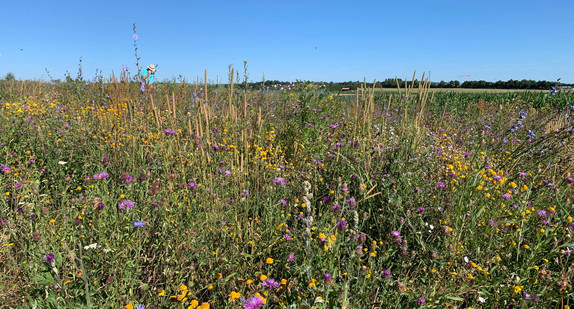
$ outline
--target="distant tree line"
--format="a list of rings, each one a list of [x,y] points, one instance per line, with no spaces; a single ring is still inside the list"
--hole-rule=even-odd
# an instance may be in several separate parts
[[[434,82],[429,83],[431,88],[464,88],[487,89],[514,89],[537,90],[548,90],[559,85],[568,86],[568,84],[561,84],[557,82],[528,80],[512,80],[491,82],[482,80],[476,81],[467,81],[461,82],[457,80]],[[365,83],[358,81],[346,81],[342,82],[313,82],[318,85],[323,90],[329,91],[354,90],[359,88],[363,85],[367,87],[372,87],[374,83],[370,82]],[[264,87],[266,89],[285,89],[300,82],[294,82],[274,80],[268,80],[261,82],[254,82],[249,85],[252,89]],[[390,78],[376,82],[376,88],[397,88],[397,83],[401,88],[405,88],[405,80]],[[419,80],[407,81],[408,86],[419,87]]]

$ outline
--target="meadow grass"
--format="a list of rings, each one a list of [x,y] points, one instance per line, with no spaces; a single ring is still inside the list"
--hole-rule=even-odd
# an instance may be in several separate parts
[[[363,88],[353,97],[317,93],[312,83],[284,93],[270,94],[231,87],[214,89],[208,84],[163,83],[144,93],[123,74],[119,79],[70,80],[66,83],[16,82],[0,84],[0,187],[0,300],[5,307],[40,308],[261,308],[446,308],[568,308],[574,301],[572,256],[573,244],[573,154],[572,93],[526,94],[429,93],[428,88],[398,90],[400,95]]]

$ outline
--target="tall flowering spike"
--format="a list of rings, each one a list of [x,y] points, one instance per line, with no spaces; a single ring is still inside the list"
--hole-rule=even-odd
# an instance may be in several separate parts
[[[136,41],[139,39],[139,36],[136,34],[133,34],[133,38],[135,42]]]

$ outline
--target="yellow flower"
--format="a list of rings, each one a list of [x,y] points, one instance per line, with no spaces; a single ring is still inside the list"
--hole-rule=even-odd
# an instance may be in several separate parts
[[[233,301],[240,298],[241,296],[242,295],[238,292],[236,292],[232,291],[230,294],[230,301]]]
[[[187,291],[187,286],[182,284],[182,285],[179,286],[179,290],[182,291]]]
[[[266,264],[273,264],[273,259],[269,257],[266,259]]]
[[[199,303],[198,301],[194,299],[194,300],[191,301],[189,307],[188,305],[188,309],[194,309],[198,307]]]
[[[205,302],[201,304],[201,308],[203,309],[207,309],[211,307],[210,306],[209,303]]]
[[[165,296],[165,290],[162,289],[161,292],[158,293],[158,296],[162,297]]]
[[[210,290],[214,289],[214,285],[212,284],[210,284],[208,288],[208,290]]]
[[[131,304],[126,305],[124,308],[129,309],[133,309],[133,305]]]
[[[253,281],[254,280],[248,279],[246,282],[247,285],[250,285]]]
[[[263,281],[267,280],[268,277],[265,275],[261,275],[259,279],[261,280],[259,281]]]
[[[287,284],[287,280],[285,279],[281,279],[281,283],[282,285],[286,285]]]
[[[519,293],[523,290],[523,286],[514,286],[513,290],[514,292],[515,293]]]
[[[312,278],[310,283],[309,284],[309,288],[316,287],[316,281],[317,283],[316,279],[314,279]]]

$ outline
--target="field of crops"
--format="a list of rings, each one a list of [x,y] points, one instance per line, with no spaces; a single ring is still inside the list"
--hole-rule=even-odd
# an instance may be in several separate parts
[[[236,87],[216,88],[208,84],[163,83],[143,92],[137,84],[127,82],[127,71],[121,80],[70,80],[66,83],[10,82],[0,83],[0,279],[0,301],[5,307],[40,308],[567,308],[573,304],[574,196],[574,94],[564,92],[496,93],[430,93],[427,88],[405,89],[392,93],[362,89],[352,97],[318,93],[311,83],[283,93],[267,93]]]

